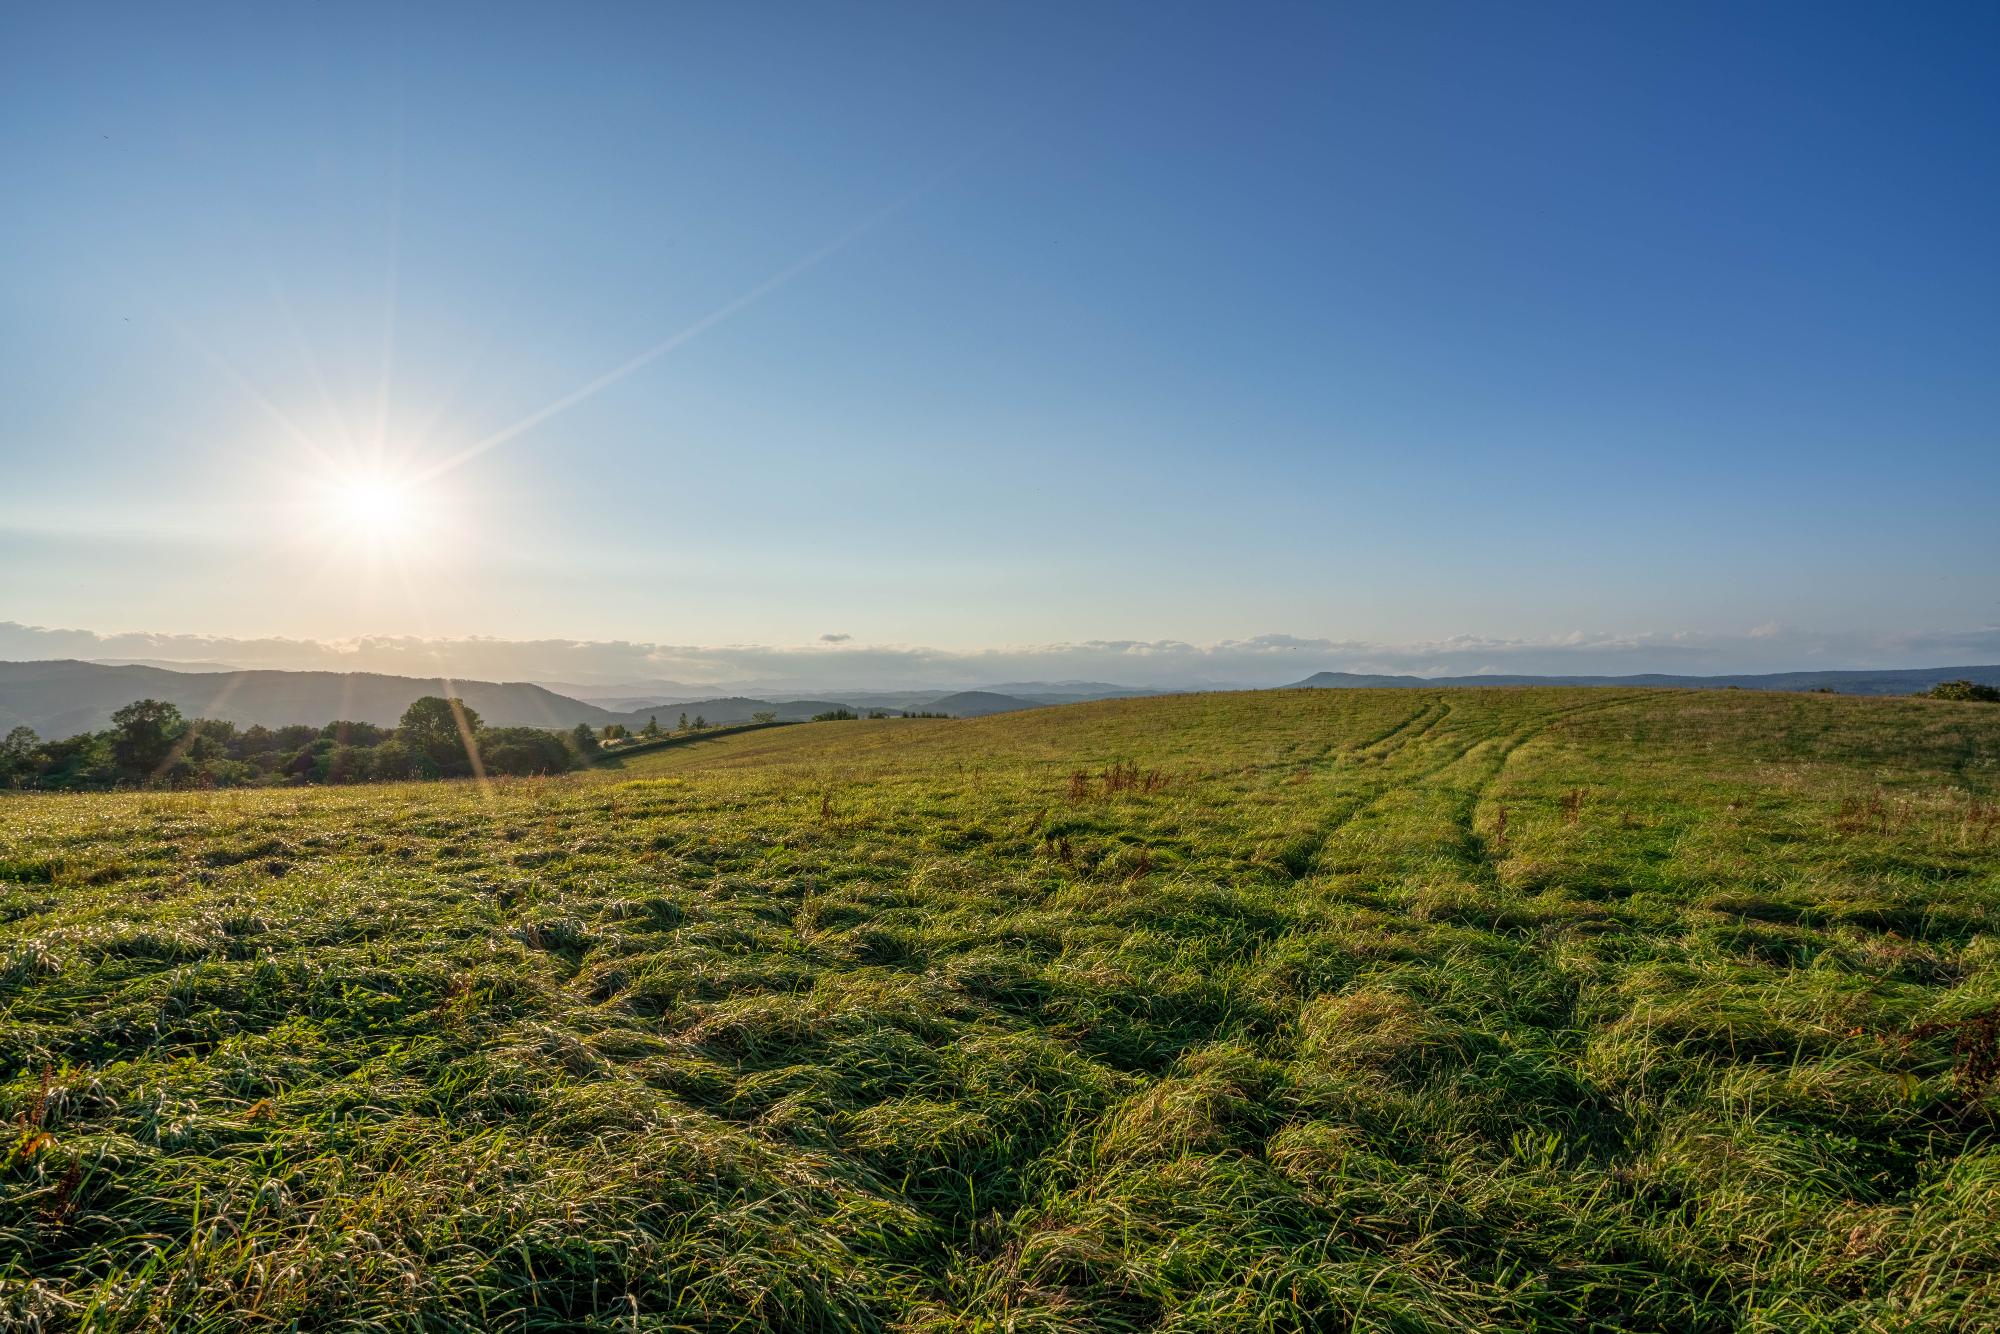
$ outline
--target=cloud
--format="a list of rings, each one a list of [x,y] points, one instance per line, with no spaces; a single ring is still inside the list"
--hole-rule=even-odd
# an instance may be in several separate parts
[[[1671,631],[1639,633],[1572,632],[1542,637],[1457,636],[1402,644],[1273,633],[1201,645],[1179,640],[1099,640],[954,651],[917,646],[853,644],[849,635],[825,636],[811,646],[673,645],[634,641],[510,640],[491,638],[368,637],[338,642],[153,633],[108,634],[0,622],[0,659],[107,658],[219,662],[247,668],[317,669],[480,679],[807,692],[816,690],[954,688],[1032,681],[1088,681],[1137,686],[1277,685],[1324,670],[1425,675],[1699,673],[1968,665],[2000,662],[2000,626],[1897,634],[1813,631],[1773,624],[1740,635]]]

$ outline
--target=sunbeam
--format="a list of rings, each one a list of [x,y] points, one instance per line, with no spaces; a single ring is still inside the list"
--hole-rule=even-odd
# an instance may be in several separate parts
[[[888,204],[829,241],[676,333],[496,432],[443,459],[417,475],[421,481],[455,469],[602,391],[766,298],[868,234],[932,190],[963,164],[956,164]]]

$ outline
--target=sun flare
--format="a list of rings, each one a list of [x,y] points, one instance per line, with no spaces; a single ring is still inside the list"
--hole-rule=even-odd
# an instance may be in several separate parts
[[[423,487],[413,477],[378,468],[360,467],[325,476],[320,482],[316,506],[322,523],[334,533],[372,548],[406,550],[428,544],[435,516]]]
[[[356,529],[376,538],[394,537],[403,531],[414,515],[415,503],[409,487],[395,478],[374,474],[364,474],[344,479],[333,487],[333,507],[342,520]]]

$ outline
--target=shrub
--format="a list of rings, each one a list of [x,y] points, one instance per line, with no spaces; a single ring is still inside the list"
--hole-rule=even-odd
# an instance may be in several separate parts
[[[489,773],[520,776],[564,772],[573,766],[572,749],[563,737],[553,732],[530,727],[484,728],[477,737],[483,765]]]
[[[1939,683],[1923,694],[1927,698],[1955,701],[2000,702],[2000,688],[1966,679],[1958,679]]]

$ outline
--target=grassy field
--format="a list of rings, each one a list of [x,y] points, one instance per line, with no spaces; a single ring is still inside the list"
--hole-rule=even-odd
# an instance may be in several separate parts
[[[0,1328],[792,1329],[1987,1330],[2000,1327],[2000,707],[1754,692],[1268,692],[1110,702],[969,721],[837,722],[694,744],[561,779],[351,789],[0,797]]]

